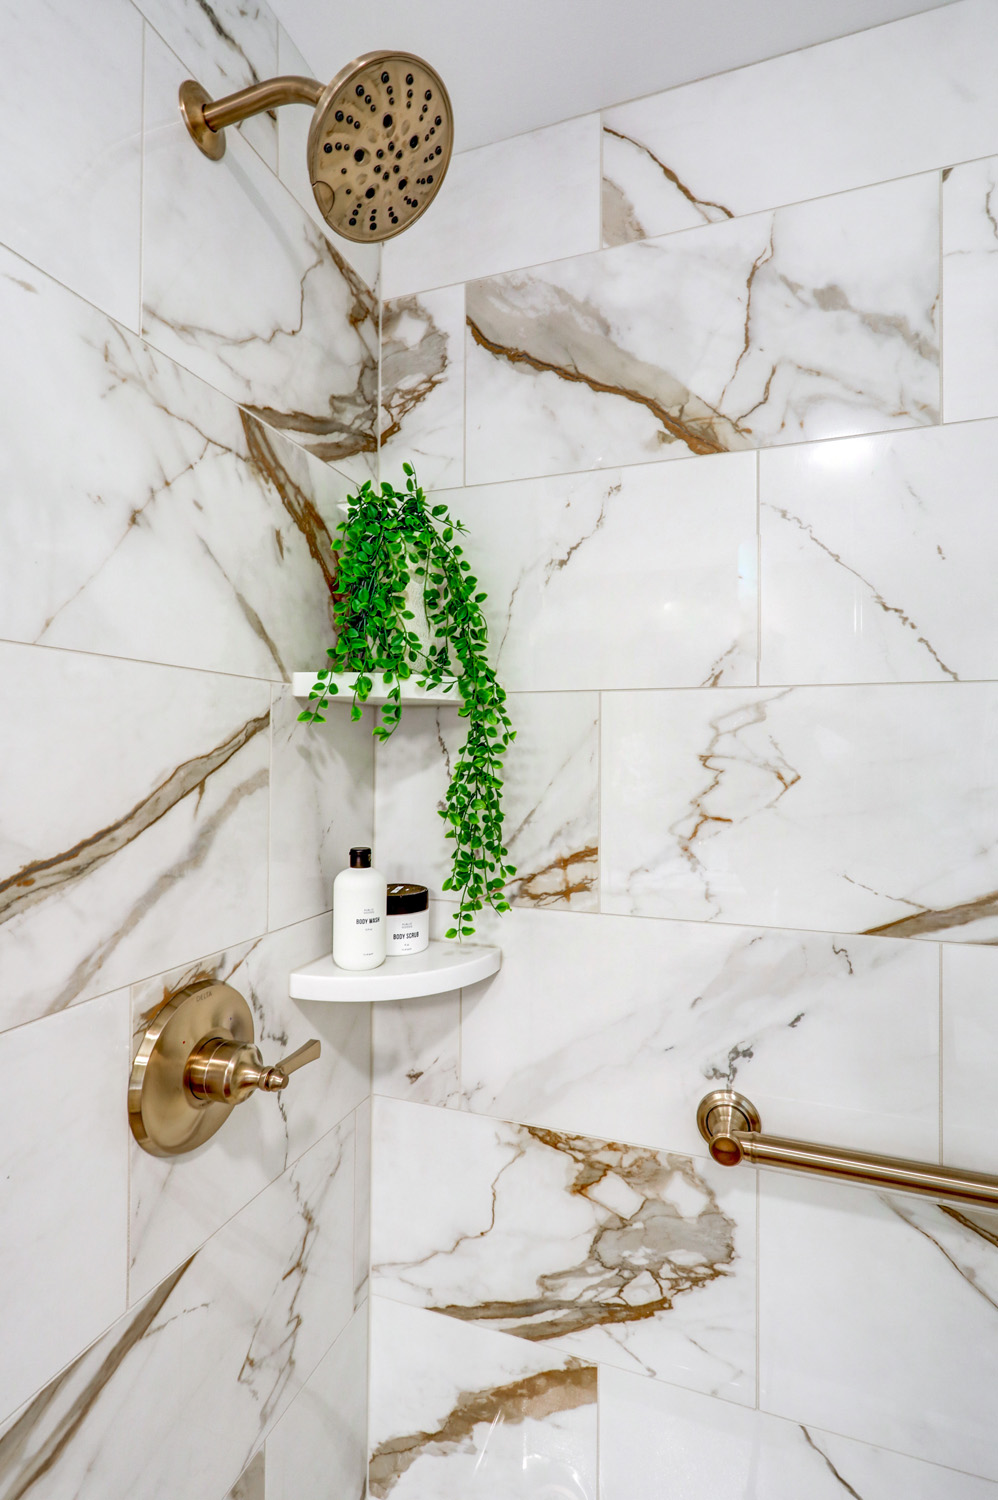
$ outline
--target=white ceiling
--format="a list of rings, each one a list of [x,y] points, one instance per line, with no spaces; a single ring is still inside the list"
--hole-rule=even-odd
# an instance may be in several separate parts
[[[616,103],[936,7],[941,0],[486,0],[376,0],[372,3],[330,5],[329,0],[271,0],[281,21],[320,78],[328,79],[357,54],[378,49],[410,51],[426,57],[444,78],[455,108],[457,149],[464,150]]]

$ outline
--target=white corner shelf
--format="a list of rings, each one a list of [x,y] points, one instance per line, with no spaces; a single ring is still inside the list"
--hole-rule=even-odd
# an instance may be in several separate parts
[[[289,993],[292,999],[328,1002],[353,1003],[411,999],[455,990],[489,977],[499,971],[502,951],[497,947],[462,944],[453,941],[435,940],[420,954],[388,958],[378,968],[362,971],[350,971],[338,967],[328,955],[290,974]]]
[[[402,689],[401,700],[404,705],[458,704],[460,700],[455,679],[437,689],[425,690],[418,687],[412,679],[408,679]],[[356,680],[357,672],[344,673],[331,673],[327,681],[338,688],[338,693],[331,698],[331,702],[352,702],[352,683]],[[317,672],[294,672],[292,676],[292,692],[296,698],[308,699],[311,691],[318,683]],[[390,689],[385,684],[383,674],[372,675],[372,691],[364,703],[374,705],[383,705],[388,699]]]

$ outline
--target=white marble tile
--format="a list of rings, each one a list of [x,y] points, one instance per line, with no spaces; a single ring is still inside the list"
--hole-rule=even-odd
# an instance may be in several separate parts
[[[177,116],[176,92],[185,72],[182,63],[153,35],[146,49],[146,127],[144,167],[143,333],[151,343],[326,461],[359,479],[370,475],[376,440],[378,305],[373,294],[244,141],[233,132],[222,162],[209,161],[197,150]]]
[[[987,1113],[984,1101],[990,1096],[992,1072],[998,1038],[998,954],[993,946],[945,945],[942,954],[943,1027],[942,1040],[942,1088],[943,1160],[954,1166],[963,1166],[989,1173],[998,1173],[998,1132]]]
[[[424,489],[450,488],[462,484],[464,475],[464,348],[465,338],[464,285],[418,295],[412,294],[385,302],[382,309],[381,422],[381,476],[402,488],[402,462],[411,462]]]
[[[332,1131],[223,1229],[16,1415],[0,1436],[0,1494],[7,1500],[74,1500],[86,1492],[107,1500],[160,1500],[171,1494],[223,1495],[241,1473],[267,1433],[305,1383],[351,1315],[350,1254],[353,1151],[349,1131]]]
[[[0,8],[0,45],[4,59],[5,81],[0,108],[0,137],[5,142],[0,197],[3,242],[126,324],[137,328],[139,313],[143,24],[128,0],[106,0],[85,10],[71,0],[4,0]]]
[[[404,234],[386,244],[383,253],[383,294],[390,299],[540,262],[591,251],[599,246],[599,116],[594,113],[454,155],[442,188],[427,213]]]
[[[753,1174],[728,1171],[703,1160],[493,1120],[457,1111],[376,1099],[371,1273],[375,1293],[532,1341],[548,1343],[586,1360],[611,1364],[752,1405],[755,1399],[755,1186]]]
[[[992,106],[991,60],[998,45],[998,16],[988,0],[966,0],[643,98],[603,112],[604,237],[611,244],[834,193],[963,161],[998,149],[998,131]]]
[[[0,455],[0,481],[6,498],[0,514],[0,635],[19,640],[277,679],[321,659],[330,639],[331,543],[337,503],[350,488],[345,478],[13,255],[0,250],[0,312],[9,338],[22,352],[0,368],[0,398],[10,427]]]
[[[355,243],[333,234],[319,212],[312,189],[307,159],[307,141],[313,110],[307,106],[293,105],[282,107],[278,113],[277,128],[278,150],[278,176],[324,235],[332,240],[337,251],[358,273],[369,288],[376,289],[380,279],[381,245]],[[278,72],[282,75],[315,76],[315,70],[305,58],[283,27],[278,24]]]
[[[5,1080],[0,1102],[0,1136],[3,1142],[3,1211],[7,1229],[0,1250],[0,1319],[7,1356],[0,1364],[0,1416],[12,1412],[123,1312],[126,1304],[128,1153],[124,1100],[128,1062],[128,996],[121,990],[59,1015],[0,1036],[0,1064]]]
[[[370,1268],[370,1238],[372,1163],[372,1107],[370,1096],[357,1106],[354,1116],[355,1162],[354,1229],[353,1251],[354,1307],[360,1309],[367,1298]]]
[[[370,1497],[380,1500],[511,1500],[596,1500],[597,1372],[593,1365],[514,1338],[468,1326],[430,1312],[375,1297],[372,1307],[372,1356]]]
[[[993,1415],[998,1388],[998,1219],[910,1198],[881,1196],[870,1191],[763,1172],[760,1176],[760,1405],[766,1411],[998,1481]]]
[[[365,1500],[367,1464],[368,1313],[366,1307],[355,1314],[267,1439],[266,1450],[266,1500],[353,1500]]]
[[[990,748],[998,725],[998,687],[984,683],[865,686],[603,694],[601,817],[604,911],[977,942],[993,940],[998,930],[998,848],[991,835],[997,801]]]
[[[266,0],[212,0],[210,5],[201,0],[137,0],[139,9],[213,99],[278,75],[277,21]],[[277,165],[277,111],[268,111],[243,121],[237,127],[273,170]]]
[[[266,1478],[264,1450],[260,1450],[254,1457],[229,1491],[226,1500],[266,1500],[265,1482]]]
[[[6,706],[0,718],[0,925],[0,1028],[31,1020],[161,969],[241,940],[266,928],[266,874],[269,684],[10,644],[0,646],[0,675]]]
[[[992,586],[998,560],[998,422],[960,424],[761,453],[760,458],[762,636],[760,677],[765,684],[987,678],[998,676],[998,611]]]
[[[942,275],[945,352],[943,372],[944,416],[947,422],[998,415],[998,230],[996,226],[998,158],[967,162],[942,175],[943,243]]]
[[[172,994],[197,980],[231,983],[244,997],[253,1011],[256,1041],[267,1062],[276,1061],[316,1036],[322,1044],[321,1058],[294,1076],[286,1093],[249,1099],[233,1113],[220,1132],[198,1150],[177,1158],[155,1158],[132,1141],[130,1183],[130,1306],[135,1304],[345,1116],[368,1094],[370,1062],[368,1007],[309,1004],[288,999],[288,975],[291,969],[329,951],[329,919],[318,918],[262,937],[132,987],[132,1021],[135,1047],[150,1015]]]
[[[461,1002],[460,990],[419,999],[380,1003],[372,1007],[373,1049],[372,1088],[374,1093],[424,1104],[452,1105],[457,1103],[460,1090]]]
[[[939,289],[938,178],[928,174],[473,283],[467,290],[467,482],[475,483],[924,425],[938,421],[939,375],[935,318]]]
[[[841,1500],[847,1495],[872,1500],[994,1500],[998,1487],[991,1482],[828,1433],[817,1427],[790,1422],[611,1369],[600,1371],[600,1500],[629,1500],[652,1495],[682,1496],[682,1500],[714,1500],[721,1494],[748,1500]]]
[[[756,647],[756,461],[753,454],[726,454],[710,464],[661,464],[472,487],[451,498],[453,511],[467,524],[476,544],[476,575],[489,596],[485,609],[500,676],[510,690],[633,688],[755,683]]]
[[[374,741],[367,723],[351,723],[349,705],[334,703],[327,708],[325,724],[298,722],[298,715],[304,706],[286,686],[274,690],[272,729],[269,926],[279,927],[331,909],[333,879],[349,862],[349,847],[373,843],[374,813]]]
[[[511,694],[506,705],[518,737],[505,756],[504,837],[517,873],[507,888],[513,904],[569,907],[574,910],[596,910],[598,903],[598,701],[596,693]],[[376,792],[377,863],[390,880],[418,880],[440,896],[440,883],[450,871],[451,849],[436,809],[443,805],[451,765],[465,740],[466,728],[455,707],[410,710],[392,737],[378,748]]]
[[[939,1063],[938,956],[933,944],[617,917],[515,911],[501,923],[502,968],[496,976],[463,992],[461,1043],[462,1099],[466,1108],[502,1118],[697,1154],[706,1152],[694,1119],[699,1101],[710,1089],[732,1087],[746,1093],[759,1108],[766,1131],[898,1154],[936,1156],[938,1147]]]

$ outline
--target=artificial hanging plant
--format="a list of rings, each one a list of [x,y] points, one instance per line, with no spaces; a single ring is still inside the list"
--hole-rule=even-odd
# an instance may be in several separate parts
[[[456,538],[467,531],[442,502],[430,506],[410,464],[404,464],[405,490],[383,481],[378,492],[369,480],[348,500],[346,515],[337,528],[332,547],[338,558],[337,591],[334,597],[335,645],[327,650],[330,661],[310,693],[311,706],[298,716],[305,722],[324,722],[324,709],[339,687],[330,681],[331,673],[355,673],[351,717],[357,720],[372,689],[374,673],[382,674],[389,694],[373,734],[383,741],[395,731],[402,714],[401,687],[410,678],[427,690],[454,683],[461,716],[469,722],[465,742],[453,765],[443,809],[438,810],[454,846],[450,873],[443,886],[458,902],[447,938],[472,936],[477,915],[486,905],[500,913],[510,910],[503,889],[515,872],[503,842],[503,757],[515,735],[506,708],[506,695],[488,661],[488,629],[481,607],[486,599]],[[426,632],[418,633],[413,601],[425,612]]]

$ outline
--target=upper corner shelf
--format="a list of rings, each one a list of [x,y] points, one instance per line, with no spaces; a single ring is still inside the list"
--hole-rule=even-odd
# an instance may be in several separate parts
[[[456,688],[456,680],[452,679],[449,684],[445,682],[441,687],[431,690],[422,690],[411,679],[402,686],[402,703],[413,705],[456,704],[460,701]],[[352,685],[357,676],[357,672],[329,673],[328,683],[337,687],[338,693],[334,696],[344,701],[352,701]],[[317,672],[294,672],[292,683],[293,696],[307,699],[312,689],[318,682]],[[383,674],[372,673],[372,690],[365,703],[375,705],[387,703],[390,689],[385,684]]]
[[[424,951],[418,954],[386,958],[383,964],[372,970],[352,971],[339,968],[328,955],[290,974],[289,993],[292,999],[352,1003],[411,999],[452,991],[489,977],[499,971],[502,951],[497,947],[462,944],[434,939]]]

